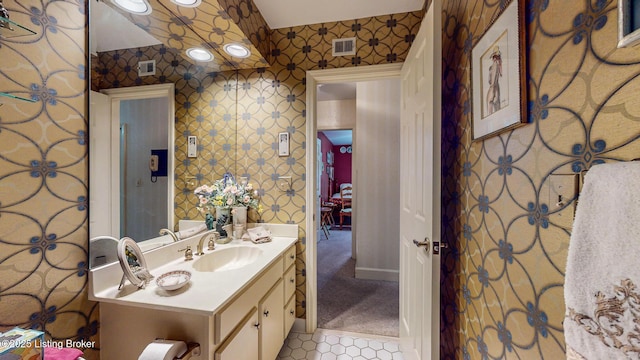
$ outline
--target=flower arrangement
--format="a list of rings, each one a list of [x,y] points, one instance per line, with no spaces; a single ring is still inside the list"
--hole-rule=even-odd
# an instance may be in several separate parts
[[[211,185],[202,185],[194,190],[194,194],[198,196],[199,202],[198,209],[203,212],[210,212],[214,207],[226,209],[238,206],[244,206],[261,211],[261,206],[259,202],[256,189],[254,190],[252,184],[245,181],[238,183],[233,176],[225,175],[225,177],[216,181]]]

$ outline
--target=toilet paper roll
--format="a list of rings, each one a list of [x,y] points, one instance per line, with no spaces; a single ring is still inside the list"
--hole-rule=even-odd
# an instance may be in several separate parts
[[[185,342],[181,341],[159,339],[148,344],[139,357],[138,360],[172,360],[177,357],[181,356],[187,351],[187,346]]]

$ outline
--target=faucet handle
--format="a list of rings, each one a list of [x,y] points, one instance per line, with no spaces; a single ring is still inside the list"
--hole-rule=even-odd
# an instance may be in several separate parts
[[[187,247],[183,249],[179,249],[178,252],[180,252],[184,251],[185,261],[193,260],[193,253],[191,247],[192,246],[187,246]]]
[[[212,233],[209,238],[208,245],[208,250],[214,250],[215,248],[215,242],[219,237],[219,233],[217,232],[212,232]]]

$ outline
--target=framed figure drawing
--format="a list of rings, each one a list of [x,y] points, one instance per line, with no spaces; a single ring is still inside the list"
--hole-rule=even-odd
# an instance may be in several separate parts
[[[490,25],[488,29],[473,47],[471,57],[472,109],[472,119],[473,140],[482,140],[527,123],[526,44],[526,25],[524,16],[525,0],[513,0],[510,4],[504,9]]]
[[[618,48],[634,46],[638,45],[640,42],[640,0],[618,0],[618,19],[619,27]]]

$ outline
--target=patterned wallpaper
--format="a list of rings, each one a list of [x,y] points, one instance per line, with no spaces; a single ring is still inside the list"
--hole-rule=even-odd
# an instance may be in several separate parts
[[[640,55],[635,48],[617,49],[617,1],[527,0],[530,125],[478,143],[470,140],[469,58],[473,43],[483,35],[501,2],[445,0],[443,8],[443,175],[443,235],[452,247],[443,257],[442,298],[442,357],[448,359],[523,358],[557,359],[564,357],[562,284],[570,230],[560,228],[552,219],[556,209],[541,192],[552,173],[575,173],[600,163],[638,158],[640,130],[637,95]],[[85,8],[77,2],[22,2],[18,5],[7,4],[15,19],[32,25],[39,35],[1,40],[2,63],[0,90],[38,99],[35,104],[7,104],[0,108],[0,260],[0,326],[3,330],[16,325],[44,329],[49,337],[97,340],[97,310],[86,299],[87,224],[86,219],[86,171]],[[102,88],[169,82],[177,83],[177,215],[192,216],[194,202],[181,179],[189,175],[206,182],[229,170],[250,177],[264,195],[262,221],[304,223],[304,152],[305,70],[403,61],[422,14],[414,13],[276,30],[272,35],[273,67],[216,74],[184,62],[164,46],[101,55],[93,83]],[[358,36],[358,55],[346,58],[330,58],[330,39],[334,36]],[[137,58],[161,58],[158,77],[138,79],[130,68]],[[276,133],[286,130],[292,133],[292,157],[278,158],[274,148]],[[185,136],[193,132],[201,136],[201,158],[189,162],[183,152]],[[304,316],[304,243],[298,247],[298,317]],[[274,189],[273,180],[278,174],[293,176],[293,190],[281,193]],[[306,229],[302,228],[300,237],[304,241]]]
[[[528,40],[528,95],[530,124],[482,142],[471,142],[470,56],[473,45],[483,34],[499,11],[499,6],[508,2],[445,0],[443,4],[443,205],[443,235],[452,248],[444,255],[442,269],[442,359],[563,359],[565,350],[562,324],[564,319],[563,285],[570,230],[560,227],[554,216],[559,210],[545,192],[551,174],[575,174],[598,163],[628,160],[640,157],[640,101],[637,95],[640,88],[640,53],[637,48],[617,49],[617,0],[526,0]]]
[[[176,83],[176,194],[175,205],[177,218],[201,218],[195,209],[196,199],[185,183],[186,177],[195,177],[200,185],[221,177],[225,171],[248,177],[261,194],[264,211],[260,216],[250,210],[249,217],[255,221],[299,224],[301,242],[298,246],[297,281],[297,317],[305,317],[305,206],[306,169],[305,76],[307,70],[399,62],[404,60],[422,18],[422,11],[331,23],[302,26],[275,30],[271,33],[273,65],[267,68],[248,69],[231,72],[212,73],[183,61],[165,46],[101,53],[97,64],[92,65],[92,72],[98,76],[92,80],[94,88],[121,87],[172,81]],[[354,57],[331,57],[331,38],[357,37],[357,52]],[[158,60],[159,75],[139,79],[131,67],[138,60],[154,59]],[[290,132],[290,157],[277,156],[277,134],[284,131]],[[195,134],[199,138],[199,157],[194,160],[186,157],[186,136]],[[274,186],[278,176],[292,176],[292,187],[283,191]]]
[[[0,333],[16,326],[44,331],[49,341],[85,341],[85,345],[99,347],[97,332],[98,322],[97,305],[87,300],[87,266],[88,234],[87,209],[87,110],[86,9],[82,1],[39,1],[25,0],[4,2],[14,20],[36,31],[37,35],[0,39],[0,91],[36,100],[32,103],[10,101],[0,107]],[[86,350],[86,359],[97,359],[97,351]]]

